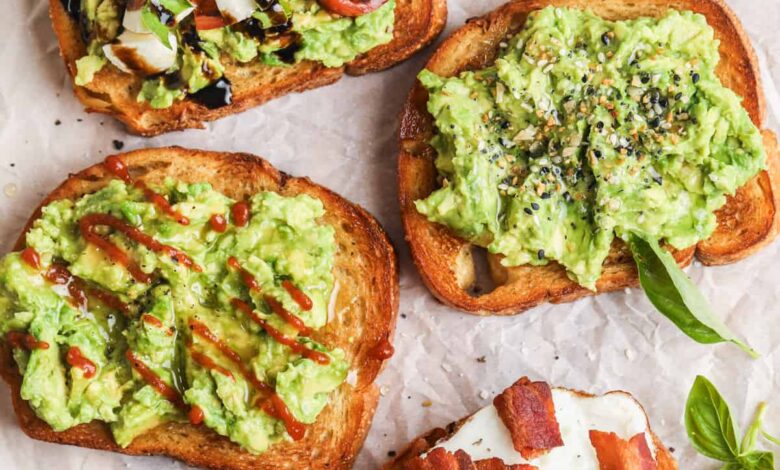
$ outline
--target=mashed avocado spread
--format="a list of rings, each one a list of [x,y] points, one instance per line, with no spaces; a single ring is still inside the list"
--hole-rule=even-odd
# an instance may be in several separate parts
[[[415,205],[431,221],[446,225],[459,235],[501,256],[504,266],[543,265],[553,260],[563,265],[573,280],[593,290],[614,237],[625,238],[631,233],[684,249],[709,236],[717,226],[714,211],[724,205],[726,198],[766,165],[761,136],[735,94],[721,84],[715,72],[719,60],[718,43],[704,17],[690,12],[670,11],[661,18],[641,18],[625,21],[607,21],[587,11],[551,7],[531,13],[523,30],[503,43],[495,64],[482,70],[465,72],[456,77],[444,78],[425,70],[418,77],[429,93],[428,110],[434,117],[437,131],[430,143],[439,154],[435,162],[442,187]]]
[[[147,77],[138,95],[138,101],[148,102],[153,108],[165,108],[190,95],[210,108],[230,103],[229,81],[224,75],[224,64],[259,62],[274,66],[287,66],[306,60],[318,62],[328,67],[339,67],[371,49],[391,41],[395,22],[395,0],[389,0],[374,11],[355,17],[341,16],[326,9],[314,0],[202,0],[198,2],[179,0],[77,0],[64,2],[70,13],[78,23],[87,46],[87,54],[76,62],[77,69],[76,84],[83,87],[93,81],[95,76],[109,61],[124,71]]]
[[[204,425],[256,454],[284,439],[300,439],[329,401],[329,394],[344,382],[349,371],[344,352],[315,342],[309,336],[328,322],[328,306],[333,287],[334,229],[317,221],[325,213],[320,201],[307,196],[287,197],[271,192],[258,193],[245,202],[232,200],[207,185],[168,181],[155,192],[141,184],[116,179],[100,190],[74,201],[62,200],[49,203],[26,236],[26,249],[6,255],[0,262],[0,332],[12,351],[22,377],[21,395],[38,415],[58,432],[95,419],[109,424],[118,445],[128,446],[137,435],[159,424],[172,421]]]

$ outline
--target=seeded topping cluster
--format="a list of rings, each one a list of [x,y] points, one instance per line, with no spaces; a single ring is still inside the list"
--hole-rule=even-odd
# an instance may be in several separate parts
[[[646,18],[612,23],[584,11],[549,8],[531,14],[523,31],[502,41],[496,65],[445,79],[425,70],[419,78],[430,93],[428,106],[439,131],[430,144],[439,152],[436,162],[442,188],[416,205],[432,221],[446,224],[462,236],[503,255],[506,265],[546,264],[551,258],[565,265],[574,279],[588,287],[594,286],[614,236],[633,231],[661,239],[683,248],[709,236],[715,226],[714,212],[734,190],[763,167],[764,156],[759,134],[734,94],[721,84],[714,70],[719,59],[718,44],[704,18],[689,12],[671,12],[661,19]]]

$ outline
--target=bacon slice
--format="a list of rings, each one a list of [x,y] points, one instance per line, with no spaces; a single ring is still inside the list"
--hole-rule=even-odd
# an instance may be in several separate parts
[[[523,377],[495,398],[493,403],[496,408],[501,419],[510,432],[514,448],[527,460],[531,460],[544,454],[553,448],[564,445],[555,413],[550,386],[543,382],[531,382],[528,378]]]
[[[657,470],[657,465],[651,453],[644,433],[639,433],[627,441],[621,438],[617,434],[591,430],[589,434],[591,443],[596,451],[600,470]]]
[[[436,448],[430,452],[424,457],[417,457],[407,462],[404,466],[404,470],[537,470],[537,467],[523,464],[515,465],[506,465],[500,458],[494,458],[473,462],[470,456],[462,450],[458,450],[454,454],[442,448]]]
[[[474,465],[469,455],[460,449],[453,454],[442,448],[436,448],[427,454],[424,458],[419,456],[407,462],[404,466],[404,470],[474,470]]]
[[[490,459],[482,460],[475,462],[475,469],[478,470],[537,470],[537,467],[530,465],[524,464],[506,465],[501,459],[497,458],[492,458]]]

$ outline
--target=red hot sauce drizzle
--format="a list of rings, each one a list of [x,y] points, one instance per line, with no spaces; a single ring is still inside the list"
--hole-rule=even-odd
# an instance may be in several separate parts
[[[204,413],[202,409],[197,405],[193,405],[190,409],[188,416],[189,420],[192,425],[198,425],[202,423],[204,418]]]
[[[190,352],[193,360],[199,365],[204,368],[210,370],[214,370],[219,373],[229,378],[234,378],[232,372],[216,363],[213,359],[206,355],[190,348]]]
[[[110,308],[120,311],[127,315],[130,313],[129,306],[123,302],[116,296],[101,289],[91,287],[82,279],[71,274],[65,265],[57,263],[53,263],[45,273],[44,278],[50,282],[60,285],[66,285],[72,302],[78,308],[86,308],[88,300],[87,294],[94,297]]]
[[[75,368],[81,369],[85,378],[89,379],[95,376],[97,369],[94,363],[83,355],[77,346],[71,346],[66,353],[66,360],[69,365]]]
[[[224,216],[220,214],[213,214],[209,220],[209,223],[211,227],[215,232],[222,233],[226,231],[227,227],[227,222]]]
[[[45,350],[49,348],[49,344],[46,342],[37,340],[33,335],[18,331],[9,331],[5,337],[12,348],[23,348],[29,350]]]
[[[271,394],[270,400],[266,401],[262,408],[266,413],[283,421],[288,434],[296,441],[302,439],[305,433],[305,428],[304,424],[297,421],[281,398],[276,394],[271,386],[259,380],[249,367],[246,366],[237,353],[219,338],[203,323],[195,319],[191,319],[188,324],[194,335],[199,336],[213,345],[226,357],[234,363],[239,369],[244,378],[259,392]]]
[[[313,303],[311,299],[302,291],[297,287],[289,280],[283,280],[281,284],[285,290],[289,293],[295,302],[300,306],[302,310],[306,311],[310,311],[313,307]]]
[[[250,207],[248,202],[244,201],[239,201],[232,206],[231,211],[232,219],[234,224],[239,227],[244,227],[248,223],[250,214]]]
[[[163,329],[164,325],[161,320],[154,316],[150,314],[145,313],[141,316],[141,320],[145,323],[159,329]],[[172,327],[165,330],[166,336],[174,336],[175,331]]]
[[[268,295],[264,295],[264,299],[275,313],[281,317],[303,335],[308,335],[311,331],[302,320],[285,309],[281,303]],[[235,257],[230,256],[228,260],[228,265],[233,268],[239,271],[244,282],[250,290],[254,290],[260,293],[260,286],[253,275],[243,268]],[[285,280],[282,284],[289,293],[291,288],[298,293],[304,298],[308,301],[309,308],[303,310],[309,310],[311,307],[311,300],[302,292],[289,281]],[[285,283],[289,284],[290,288],[288,288]],[[295,296],[291,293],[296,301]]]
[[[174,388],[165,382],[151,369],[145,364],[130,350],[127,350],[126,357],[130,363],[132,368],[151,386],[161,395],[181,410],[186,410],[187,407],[178,391]]]
[[[278,394],[274,394],[262,407],[263,410],[270,415],[282,420],[289,435],[296,441],[297,441],[303,438],[305,434],[305,425],[295,419],[289,409]]]
[[[214,345],[221,353],[238,367],[241,373],[250,384],[259,391],[270,392],[274,392],[271,387],[258,379],[255,375],[244,363],[238,354],[232,348],[219,338],[203,323],[192,318],[189,322],[190,328],[194,334]]]
[[[394,347],[389,340],[389,336],[386,335],[370,350],[369,355],[370,357],[381,360],[386,360],[393,356],[394,352],[395,352]]]
[[[29,266],[35,269],[40,269],[40,257],[38,253],[31,247],[27,247],[21,251],[20,256],[23,261]]]
[[[257,315],[247,303],[237,298],[233,298],[231,302],[234,307],[240,310],[256,323],[262,327],[274,340],[288,347],[294,352],[323,365],[329,364],[330,360],[328,356],[322,352],[311,349],[303,344],[296,341],[296,339],[284,336],[280,331],[272,327],[264,320]]]
[[[132,185],[139,189],[143,192],[146,199],[156,205],[159,209],[182,225],[189,225],[189,219],[179,212],[175,210],[165,198],[151,189],[141,181],[134,181],[130,175],[127,167],[124,161],[118,156],[113,155],[106,158],[103,165],[109,172],[129,185]]]
[[[121,220],[109,214],[89,214],[79,219],[79,227],[82,235],[88,243],[93,244],[114,261],[126,267],[134,279],[139,282],[148,283],[152,281],[152,276],[144,272],[138,264],[130,258],[126,252],[102,236],[94,232],[94,228],[98,226],[108,226],[123,233],[129,238],[153,251],[167,254],[175,261],[197,272],[201,272],[202,268],[183,252],[169,245],[165,245]]]

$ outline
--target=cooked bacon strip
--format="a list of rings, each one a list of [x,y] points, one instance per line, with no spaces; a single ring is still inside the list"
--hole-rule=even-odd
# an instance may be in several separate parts
[[[417,457],[407,462],[404,466],[404,470],[474,470],[474,464],[468,454],[460,449],[453,454],[442,448],[436,448],[430,452],[424,457]]]
[[[591,442],[596,452],[600,470],[657,470],[657,465],[651,453],[644,433],[639,433],[627,441],[621,438],[617,434],[591,430],[589,434]]]
[[[523,377],[495,398],[493,403],[496,408],[501,419],[510,432],[514,448],[527,460],[531,460],[544,454],[553,448],[564,445],[555,413],[550,386],[543,382],[531,382],[528,378]]]
[[[492,458],[475,462],[475,469],[478,470],[537,470],[537,467],[530,465],[524,464],[506,465],[501,459],[497,458]]]
[[[506,465],[500,458],[494,458],[473,462],[470,456],[462,450],[458,450],[454,454],[449,452],[442,448],[436,448],[430,452],[424,457],[417,457],[407,462],[404,466],[404,470],[537,470],[537,467],[523,464],[513,465]]]

